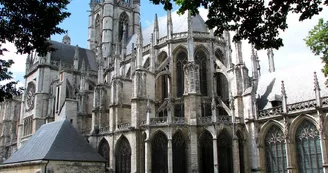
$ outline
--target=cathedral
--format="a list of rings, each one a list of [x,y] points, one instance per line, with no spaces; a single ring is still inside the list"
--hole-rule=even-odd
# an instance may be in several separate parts
[[[328,173],[327,135],[328,92],[324,84],[325,79],[318,66],[314,68],[293,68],[282,71],[275,71],[273,50],[267,50],[269,73],[261,75],[257,51],[253,47],[250,55],[243,55],[241,42],[232,43],[230,33],[226,32],[221,36],[216,36],[208,29],[200,15],[192,16],[187,13],[179,15],[175,12],[168,11],[166,16],[158,18],[155,14],[153,24],[143,29],[140,23],[140,0],[91,0],[88,31],[88,49],[72,45],[70,37],[66,34],[61,42],[49,41],[56,50],[41,58],[36,52],[30,53],[26,61],[25,86],[26,90],[21,97],[1,103],[0,107],[0,162],[5,161],[9,156],[26,143],[42,125],[55,121],[67,120],[75,127],[106,161],[106,172],[127,173],[245,173],[253,172],[262,173],[304,173],[317,172]],[[244,58],[251,58],[251,68],[245,65]]]

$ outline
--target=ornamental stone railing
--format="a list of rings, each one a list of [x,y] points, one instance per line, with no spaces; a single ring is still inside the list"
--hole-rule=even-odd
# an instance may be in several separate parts
[[[186,122],[185,117],[173,117],[172,120],[172,124],[181,125],[186,124]]]
[[[288,112],[290,112],[302,110],[309,108],[315,108],[316,106],[316,100],[307,100],[309,101],[305,101],[292,104],[288,105],[287,104],[287,108]]]
[[[131,128],[131,123],[120,123],[122,124],[118,124],[117,126],[119,130],[122,130],[129,129],[130,126]]]
[[[150,118],[150,125],[158,125],[167,123],[167,117],[166,116],[164,117],[158,117]]]
[[[231,124],[232,122],[232,117],[231,116],[223,115],[219,115],[221,116],[217,116],[216,119],[216,123],[221,124]]]
[[[212,121],[212,116],[203,116],[205,117],[200,117],[196,118],[198,119],[198,124],[205,125],[206,124],[210,124],[214,121]]]
[[[99,133],[102,133],[109,132],[109,126],[104,126],[106,127],[100,127],[99,129]]]
[[[259,118],[262,118],[271,116],[280,115],[282,112],[282,106],[277,106],[279,107],[276,107],[264,110],[259,111]]]
[[[163,36],[165,37],[161,37],[158,41],[158,45],[159,44],[166,42],[167,38],[167,36]]]

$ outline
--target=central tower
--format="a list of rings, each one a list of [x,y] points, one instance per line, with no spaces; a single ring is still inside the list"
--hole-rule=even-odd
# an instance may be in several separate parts
[[[94,50],[96,52],[98,61],[102,59],[105,64],[105,68],[113,63],[112,56],[115,52],[115,46],[120,46],[119,51],[123,47],[136,32],[139,26],[140,18],[140,0],[90,0],[90,9],[88,32],[88,49]]]

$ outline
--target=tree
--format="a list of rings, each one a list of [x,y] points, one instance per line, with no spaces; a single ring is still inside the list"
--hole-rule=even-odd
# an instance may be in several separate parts
[[[305,40],[307,45],[308,46],[309,46],[312,51],[315,55],[319,55],[325,64],[322,70],[326,77],[327,77],[328,73],[328,21],[324,22],[324,20],[323,19],[319,19],[319,21],[317,25],[310,31],[309,30],[309,34]]]
[[[287,18],[288,13],[296,13],[300,14],[299,20],[302,21],[308,19],[322,11],[321,5],[328,5],[328,0],[323,1],[319,0],[268,0],[267,4],[262,0],[149,0],[155,4],[163,4],[165,10],[172,10],[172,3],[176,3],[179,7],[178,13],[183,13],[188,10],[189,10],[192,15],[198,14],[198,8],[203,7],[209,10],[206,23],[209,28],[214,30],[214,35],[221,35],[225,31],[235,31],[236,33],[233,38],[233,41],[248,40],[250,44],[254,45],[257,50],[273,48],[278,49],[283,46],[283,41],[279,36],[279,31],[282,30],[288,29]]]
[[[17,49],[17,53],[29,53],[33,50],[35,50],[41,55],[46,55],[47,52],[54,50],[48,40],[52,34],[61,34],[66,31],[56,26],[71,14],[67,12],[66,6],[69,4],[70,0],[0,0],[0,55],[3,55],[4,48],[1,49],[1,44],[5,43],[6,41],[14,43]],[[18,82],[10,82],[5,85],[0,85],[0,102],[5,98],[10,98],[14,95],[19,93],[14,86]],[[0,81],[12,79],[12,73],[8,71],[10,67],[14,62],[10,60],[7,61],[0,59]]]

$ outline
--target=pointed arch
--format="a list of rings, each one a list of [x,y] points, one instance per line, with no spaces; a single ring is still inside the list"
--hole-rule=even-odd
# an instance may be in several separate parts
[[[124,40],[126,44],[128,41],[129,33],[128,29],[129,21],[129,17],[126,12],[122,12],[120,15],[119,20],[119,42],[120,42],[124,41],[122,39],[125,37],[126,40]],[[123,34],[124,32],[124,36]]]
[[[173,152],[173,173],[180,173],[187,172],[187,147],[186,140],[185,136],[181,130],[177,130],[173,136],[172,140]]]
[[[213,145],[213,137],[211,133],[209,131],[205,130],[204,131],[200,136],[199,138],[200,148],[200,167],[201,173],[213,173],[214,171]]]
[[[110,159],[109,160],[110,156],[110,149],[108,141],[104,138],[103,137],[99,144],[98,151],[98,152],[106,161],[106,167],[109,167],[110,161],[109,163]]]
[[[118,173],[130,173],[131,171],[131,147],[129,142],[127,138],[123,135],[122,135],[118,141],[116,145],[115,158],[115,172]]]
[[[298,170],[300,173],[315,172],[322,172],[323,168],[322,157],[321,147],[319,137],[319,132],[316,126],[308,119],[303,119],[303,120],[299,125],[296,130],[295,140],[296,142],[296,150],[297,156]]]
[[[149,69],[150,65],[150,58],[148,58],[150,57],[146,58],[146,60],[143,66],[144,69]]]
[[[293,138],[293,136],[296,136],[297,130],[297,129],[304,120],[305,122],[305,120],[310,122],[318,129],[319,129],[319,125],[315,119],[311,116],[306,114],[302,114],[298,116],[291,122],[290,127],[290,136],[292,136],[292,141],[292,142],[296,142],[297,141],[293,141],[297,138]]]
[[[167,52],[163,51],[161,51],[158,55],[157,61],[159,66],[161,64],[168,58]]]
[[[195,51],[195,62],[199,67],[199,75],[200,89],[201,93],[203,96],[207,96],[208,95],[207,74],[207,69],[209,69],[209,65],[208,67],[209,62],[208,60],[209,55],[207,51],[207,49],[202,46],[198,46]]]
[[[285,136],[282,130],[279,126],[274,123],[270,123],[270,124],[266,130],[264,139],[265,155],[266,168],[266,172],[270,173],[274,173],[287,172],[287,164],[286,149],[286,145]]]
[[[152,162],[151,160],[152,166],[152,172],[155,173],[167,173],[168,171],[168,159],[167,161],[168,155],[168,149],[167,151],[168,140],[166,136],[163,131],[159,131],[154,134],[154,135],[151,142],[152,150]]]
[[[219,172],[233,172],[233,167],[232,148],[232,139],[228,132],[225,129],[221,131],[221,132],[217,139],[218,162],[219,168]]]
[[[184,65],[187,64],[188,60],[188,54],[184,51],[179,51],[175,57],[176,63],[176,75],[175,73],[176,79],[176,96],[181,98],[184,93]]]

